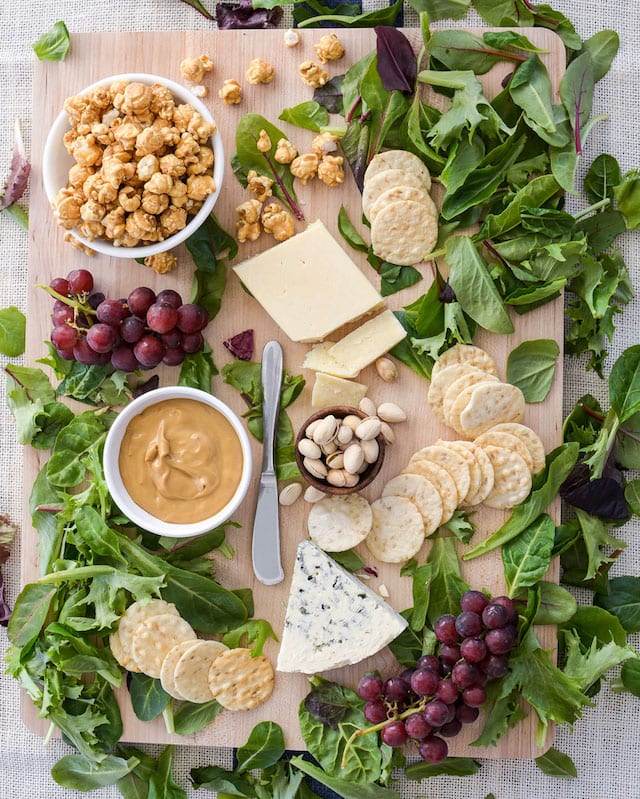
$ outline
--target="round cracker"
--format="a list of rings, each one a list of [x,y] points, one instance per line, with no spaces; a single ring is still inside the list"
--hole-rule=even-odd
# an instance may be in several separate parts
[[[532,473],[535,475],[545,467],[545,451],[543,443],[539,436],[534,430],[527,426],[516,422],[508,422],[499,424],[490,429],[510,433],[518,437],[529,451],[532,461]]]
[[[390,203],[380,210],[371,226],[371,243],[373,251],[377,256],[393,264],[402,265],[414,265],[423,261],[433,249],[438,239],[438,218],[432,214],[429,208],[423,204],[407,200]]]
[[[527,465],[533,475],[533,461],[530,452],[518,437],[510,433],[502,431],[496,431],[495,427],[488,430],[475,439],[475,443],[483,448],[489,445],[510,449],[520,455]]]
[[[443,513],[443,503],[441,497],[433,483],[421,475],[407,473],[398,475],[387,482],[382,490],[382,496],[400,496],[408,498],[415,504],[422,517],[425,536],[431,535],[439,526]]]
[[[521,456],[509,449],[492,445],[488,445],[483,448],[491,461],[494,471],[494,487],[484,501],[485,506],[497,509],[509,509],[524,501],[531,491],[532,482],[531,473],[526,463]]]
[[[356,546],[364,540],[371,530],[372,524],[372,512],[368,501],[358,493],[343,495],[329,495],[312,505],[308,519],[308,530],[311,540],[320,548],[329,552],[335,552],[344,551]]]
[[[432,373],[432,381],[440,370],[453,364],[458,363],[463,363],[480,369],[493,375],[498,376],[497,366],[494,359],[486,352],[480,348],[474,345],[456,344],[440,355],[433,368]]]
[[[202,703],[210,701],[214,698],[209,685],[209,674],[212,663],[221,653],[227,651],[228,647],[221,642],[210,640],[197,640],[181,654],[175,666],[174,677],[175,689],[188,701],[195,703]]]
[[[466,408],[471,399],[472,394],[475,388],[481,385],[485,382],[491,384],[492,381],[487,380],[482,383],[473,384],[468,386],[459,393],[457,397],[451,405],[449,409],[448,415],[445,419],[447,425],[455,430],[460,434],[464,435],[461,425],[460,419],[460,415]],[[471,439],[471,436],[466,437]]]
[[[183,700],[186,698],[176,688],[174,676],[176,666],[179,659],[190,647],[194,645],[194,641],[190,639],[176,645],[167,653],[162,662],[160,674],[160,679],[163,689],[171,696],[179,700]]]
[[[416,474],[424,477],[434,485],[440,496],[443,506],[443,512],[439,525],[445,524],[452,516],[458,505],[459,500],[458,493],[455,482],[447,470],[433,462],[425,460],[415,460],[411,459],[407,467],[402,470],[402,474]]]
[[[473,451],[464,445],[468,442],[439,440],[435,442],[436,445],[448,447],[465,459],[469,468],[470,478],[470,485],[466,495],[459,503],[460,507],[469,505],[468,497],[473,496],[477,493],[483,478],[480,466]]]
[[[461,392],[466,388],[470,386],[485,382],[499,382],[497,377],[477,368],[472,367],[473,371],[468,372],[459,377],[450,384],[444,395],[442,405],[442,414],[446,422],[451,413],[454,404]]]
[[[365,540],[366,546],[374,557],[378,560],[385,563],[402,563],[410,559],[420,550],[425,538],[422,517],[415,504],[408,498],[401,496],[384,496],[372,503],[373,523],[371,531]]]
[[[420,178],[426,190],[430,192],[431,186],[431,177],[428,169],[418,156],[406,150],[387,150],[376,154],[372,159],[368,166],[364,175],[364,182],[365,184],[377,174],[386,170],[398,168],[415,175]]]
[[[457,506],[465,498],[469,490],[471,480],[469,467],[465,458],[450,448],[440,445],[430,445],[420,450],[414,454],[410,460],[409,467],[413,461],[425,460],[433,462],[442,467],[450,474],[455,483],[458,497]]]
[[[461,504],[467,506],[472,506],[481,504],[491,491],[494,484],[494,473],[492,464],[488,456],[481,447],[477,446],[474,442],[466,441],[455,441],[457,449],[466,448],[473,456],[480,470],[481,478],[477,491],[473,494],[470,492]]]
[[[132,651],[132,643],[133,637],[137,628],[140,624],[153,616],[163,614],[168,614],[179,615],[175,605],[160,599],[152,599],[147,602],[134,602],[127,608],[124,614],[119,621],[118,630],[120,641],[125,652],[130,655]]]
[[[126,651],[122,645],[119,633],[117,630],[109,635],[109,645],[112,653],[117,662],[126,670],[132,672],[139,672],[140,670],[131,655],[130,651]]]
[[[211,664],[208,677],[210,690],[215,699],[225,708],[232,711],[253,709],[267,700],[273,691],[274,681],[273,667],[265,656],[251,657],[250,649],[236,648],[221,653]]]
[[[370,203],[368,219],[372,224],[378,214],[387,204],[401,200],[408,200],[422,203],[429,209],[433,216],[437,218],[438,214],[436,207],[426,189],[410,186],[401,185],[386,190]]]
[[[436,414],[440,418],[444,421],[444,417],[442,409],[444,397],[451,384],[461,377],[467,374],[476,374],[485,375],[485,379],[489,379],[489,373],[465,363],[454,363],[449,366],[444,367],[437,372],[433,370],[427,397],[430,407]]]
[[[364,215],[369,218],[370,209],[372,204],[379,198],[381,194],[390,189],[400,186],[406,186],[420,189],[425,187],[420,179],[414,175],[402,169],[393,168],[384,170],[373,176],[364,186],[362,197],[362,207]]]
[[[162,662],[170,650],[177,644],[187,640],[196,640],[197,636],[189,624],[179,616],[168,613],[153,616],[139,624],[133,637],[131,650],[133,658],[142,672],[154,678],[160,678]]]
[[[474,439],[496,424],[507,422],[519,422],[523,418],[525,407],[525,400],[521,390],[512,384],[496,382],[484,382],[471,387],[462,391],[471,391],[468,401],[459,415],[460,433],[467,438]]]

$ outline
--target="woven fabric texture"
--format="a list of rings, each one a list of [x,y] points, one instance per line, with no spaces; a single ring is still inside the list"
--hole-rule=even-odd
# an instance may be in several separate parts
[[[557,732],[555,746],[572,757],[580,775],[573,782],[547,777],[530,761],[485,761],[476,776],[458,779],[438,777],[421,784],[399,780],[400,795],[413,799],[481,799],[491,792],[498,799],[524,799],[562,797],[567,799],[640,798],[638,699],[603,688],[595,707],[587,709],[573,731],[563,729]],[[32,69],[35,57],[30,45],[58,19],[64,19],[71,33],[83,31],[111,31],[208,29],[213,25],[179,0],[114,0],[105,3],[88,0],[31,0],[22,4],[5,1],[0,4],[0,156],[3,175],[11,158],[13,121],[19,116],[29,152],[32,128],[39,123],[31,114]],[[605,27],[618,30],[622,46],[609,75],[597,85],[593,114],[607,113],[608,120],[593,127],[583,161],[587,166],[600,151],[616,155],[624,171],[640,165],[640,7],[637,0],[551,0],[551,5],[571,17],[583,39]],[[45,749],[40,739],[27,732],[20,720],[18,688],[10,678],[0,674],[0,797],[15,799],[64,799],[81,794],[58,787],[49,775],[52,764],[70,748],[54,738]],[[28,235],[11,219],[0,214],[0,306],[25,306]],[[0,512],[21,518],[22,450],[16,442],[12,418],[6,410],[4,381],[0,381]],[[565,411],[587,391],[606,401],[606,386],[592,373],[586,373],[583,360],[565,359]],[[178,782],[186,788],[190,768],[214,763],[230,768],[232,751],[223,749],[176,747],[176,775]],[[609,367],[624,348],[639,342],[640,300],[634,300],[617,320],[617,332],[610,350]],[[640,526],[635,521],[617,532],[630,543],[610,574],[640,574]],[[628,234],[621,245],[637,290],[640,285],[640,236]],[[11,605],[19,591],[19,540],[4,571]],[[114,787],[93,792],[96,799],[112,799],[120,795]],[[417,14],[405,7],[405,26],[417,25]],[[364,0],[365,11],[384,4],[384,0]],[[6,646],[6,633],[0,627],[0,658]],[[579,211],[578,199],[567,198],[569,211]],[[472,14],[456,25],[481,24]],[[290,25],[290,14],[285,13],[283,24]],[[205,5],[213,10],[214,0],[205,0]],[[578,601],[589,602],[586,592]],[[633,643],[640,648],[638,636]]]

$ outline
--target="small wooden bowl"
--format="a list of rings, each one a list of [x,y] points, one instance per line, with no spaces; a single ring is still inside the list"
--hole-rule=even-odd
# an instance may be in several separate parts
[[[355,415],[364,420],[368,416],[357,408],[346,406],[331,406],[320,410],[308,417],[299,429],[295,442],[295,454],[296,462],[303,478],[312,486],[326,494],[337,495],[344,495],[357,492],[369,485],[379,473],[385,458],[386,442],[381,433],[376,439],[379,447],[379,455],[375,462],[369,465],[366,470],[361,473],[359,482],[354,486],[337,487],[309,473],[303,463],[304,458],[298,449],[298,444],[305,436],[307,427],[312,423],[329,415],[333,415],[338,419],[342,419],[349,415]]]

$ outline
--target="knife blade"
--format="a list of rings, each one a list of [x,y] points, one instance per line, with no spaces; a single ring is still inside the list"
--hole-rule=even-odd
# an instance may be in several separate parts
[[[257,579],[265,585],[275,585],[283,580],[284,574],[281,563],[278,494],[274,458],[275,438],[283,370],[283,352],[279,343],[273,340],[266,343],[262,355],[261,375],[263,394],[263,459],[253,528],[252,551],[253,569]]]

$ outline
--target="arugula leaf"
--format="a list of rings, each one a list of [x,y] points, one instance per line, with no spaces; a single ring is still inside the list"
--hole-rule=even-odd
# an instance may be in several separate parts
[[[526,402],[531,403],[544,401],[552,387],[559,351],[559,347],[556,341],[551,339],[538,339],[524,342],[511,351],[507,360],[507,381],[520,388],[524,395]]]
[[[15,306],[11,306],[0,310],[0,353],[10,357],[16,357],[20,355],[24,352],[26,319],[23,313]]]
[[[470,745],[475,746],[493,746],[509,729],[514,727],[527,716],[518,699],[518,689],[513,687],[504,692],[502,682],[490,681],[487,686],[486,714],[483,728],[480,734]]]
[[[551,746],[544,754],[536,758],[535,762],[539,769],[545,774],[549,776],[567,779],[574,779],[578,777],[576,767],[570,757]]]
[[[44,61],[59,61],[64,60],[71,46],[71,42],[68,29],[63,21],[58,21],[31,46],[39,60]]]
[[[285,109],[279,114],[279,119],[302,128],[317,132],[329,124],[329,111],[315,100],[310,101],[306,101]]]

